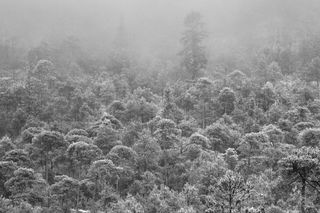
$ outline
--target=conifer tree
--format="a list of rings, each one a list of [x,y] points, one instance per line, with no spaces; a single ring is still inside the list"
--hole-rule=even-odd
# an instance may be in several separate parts
[[[200,75],[200,71],[206,68],[207,63],[207,59],[206,55],[205,48],[202,43],[204,39],[205,39],[207,35],[204,29],[204,25],[201,14],[197,12],[192,12],[186,16],[185,21],[184,19],[184,24],[186,28],[185,32],[183,34],[181,41],[183,45],[183,49],[180,54],[182,55],[182,65],[191,76],[192,79],[196,79]]]

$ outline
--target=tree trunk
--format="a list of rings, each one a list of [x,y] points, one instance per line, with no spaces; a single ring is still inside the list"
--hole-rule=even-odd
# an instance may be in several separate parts
[[[99,192],[98,185],[98,177],[96,177],[95,182],[95,188],[94,201],[96,201],[98,197],[98,190]]]
[[[247,170],[248,173],[251,167],[251,157],[249,155],[248,159]]]
[[[232,196],[230,192],[229,197],[229,213],[232,213]]]
[[[306,181],[304,178],[302,181],[301,196],[302,196],[301,203],[301,213],[305,213],[305,209],[306,195]]]
[[[55,176],[54,169],[54,165],[51,159],[50,160],[50,171],[53,176]]]
[[[47,159],[48,153],[46,153],[45,156],[45,179],[47,183],[48,184],[49,184],[48,179],[48,157]],[[48,189],[47,194],[47,207],[50,207],[50,200],[49,202],[50,198],[50,192]]]
[[[79,169],[78,177],[79,185],[77,191],[76,206],[76,212],[78,212],[79,208],[80,193],[80,187],[81,173],[81,166],[80,164]]]
[[[187,117],[186,117],[188,121],[190,119],[189,110],[190,109],[186,109],[185,112]]]
[[[119,190],[119,179],[120,179],[118,175],[117,174],[116,183],[116,190],[119,194],[120,193]]]
[[[205,117],[205,102],[203,102],[203,106],[202,117],[202,127],[204,130],[206,126]]]
[[[144,168],[143,172],[147,171],[147,161],[148,160],[144,159]]]
[[[46,153],[45,158],[45,179],[48,184],[48,158],[47,160],[48,153]]]
[[[320,95],[319,82],[318,80],[317,85],[319,93],[319,97]]]

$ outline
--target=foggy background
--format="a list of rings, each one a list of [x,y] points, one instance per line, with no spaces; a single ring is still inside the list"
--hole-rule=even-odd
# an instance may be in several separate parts
[[[194,11],[200,12],[203,16],[209,36],[207,43],[210,54],[219,54],[227,50],[243,47],[248,48],[257,44],[272,43],[275,38],[288,42],[292,42],[319,31],[319,22],[320,2],[315,0],[196,0],[0,0],[0,39],[15,38],[23,47],[31,48],[43,41],[50,42],[57,42],[71,35],[78,38],[83,47],[95,53],[99,54],[107,52],[115,38],[118,27],[122,22],[126,33],[130,47],[143,55],[174,56],[179,50],[179,41],[183,28],[183,20],[187,13]]]

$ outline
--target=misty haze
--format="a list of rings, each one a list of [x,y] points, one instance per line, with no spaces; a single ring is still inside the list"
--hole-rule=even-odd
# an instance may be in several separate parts
[[[0,0],[0,213],[320,213],[320,0]]]

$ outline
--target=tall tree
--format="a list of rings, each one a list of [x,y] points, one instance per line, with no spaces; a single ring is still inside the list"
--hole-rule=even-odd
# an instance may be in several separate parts
[[[196,79],[199,75],[201,70],[206,68],[207,63],[207,59],[205,51],[205,47],[202,44],[203,40],[205,39],[207,35],[204,29],[204,24],[202,21],[202,17],[200,13],[196,12],[192,12],[186,16],[185,21],[184,19],[184,24],[186,28],[185,32],[183,34],[181,41],[183,45],[183,49],[180,54],[182,55],[182,63],[187,72],[191,74],[192,79]]]
[[[52,170],[53,164],[52,159],[53,161],[54,156],[59,155],[59,153],[67,147],[67,144],[64,139],[63,135],[58,132],[50,131],[44,131],[39,134],[32,140],[33,152],[32,154],[39,158],[39,161],[44,163],[45,171],[45,179],[48,183],[49,178],[49,174]]]
[[[164,105],[162,110],[161,111],[161,115],[163,118],[170,119],[177,123],[181,123],[180,122],[183,118],[183,113],[177,106],[173,101],[172,92],[171,88],[166,88],[164,91]]]
[[[174,148],[177,144],[179,140],[180,131],[176,126],[176,125],[172,120],[168,119],[161,119],[158,123],[156,132],[155,133],[156,138],[158,143],[163,150]]]
[[[68,158],[70,158],[74,166],[76,166],[78,171],[78,180],[81,181],[82,177],[85,176],[90,165],[93,161],[97,159],[102,155],[102,151],[98,148],[98,146],[92,144],[88,144],[84,142],[78,142],[71,144],[66,151]],[[76,205],[77,209],[78,209],[80,201],[80,185],[78,185],[77,192],[77,196]]]
[[[303,71],[303,76],[306,81],[309,82],[316,81],[317,83],[317,85],[319,85],[320,77],[320,57],[315,57],[308,63],[304,72]]]
[[[201,126],[204,130],[208,124],[211,123],[212,119],[214,115],[214,106],[212,98],[214,95],[214,84],[210,79],[206,78],[199,78],[194,85],[188,90],[194,99],[197,104],[193,107],[195,107],[195,118],[199,119],[199,124],[201,121]]]
[[[10,161],[0,161],[0,195],[6,197],[7,197],[11,194],[10,193],[5,187],[5,182],[9,180],[13,175],[14,171],[17,170],[18,167],[17,166],[14,162]]]
[[[116,174],[117,176],[117,171],[119,168],[115,166],[111,160],[105,159],[101,159],[103,160],[98,160],[93,162],[90,167],[88,171],[90,179],[94,181],[95,187],[94,197],[96,201],[99,194],[99,192],[105,188],[107,184],[112,184],[112,179]]]
[[[304,130],[299,134],[300,145],[303,146],[318,147],[319,145],[320,133],[320,129],[316,128],[308,128]]]
[[[146,131],[142,133],[141,134],[139,140],[133,145],[133,149],[137,154],[137,160],[138,170],[142,171],[143,172],[157,168],[158,163],[160,156],[161,147],[160,146],[156,141],[150,134],[150,133]]]
[[[281,168],[282,172],[282,176],[287,180],[289,184],[296,183],[300,183],[301,200],[300,207],[302,213],[306,213],[306,195],[307,187],[310,187],[319,191],[320,182],[319,179],[319,174],[320,170],[319,167],[320,151],[318,148],[306,147],[302,147],[302,148],[295,150],[292,154],[285,158],[280,161]]]
[[[98,147],[98,146],[92,144],[88,144],[84,142],[75,142],[77,143],[70,144],[67,150],[66,151],[68,157],[72,160],[73,164],[73,165],[77,166],[78,170],[77,175],[78,173],[78,179],[81,180],[81,179],[86,173],[86,169],[88,169],[91,163],[102,155],[102,151]]]
[[[130,56],[129,51],[128,38],[123,19],[121,21],[117,30],[116,36],[113,45],[113,49],[109,57],[109,62],[108,67],[112,74],[119,74],[124,72],[125,71],[130,68],[132,62]]]
[[[221,122],[216,122],[209,126],[204,130],[204,135],[209,139],[210,143],[210,148],[215,151],[217,151],[223,153],[229,148],[233,148],[237,144],[239,140],[240,134],[239,132],[231,128],[225,124]]]
[[[25,168],[20,168],[16,170],[15,170],[12,177],[7,181],[4,184],[7,191],[11,192],[11,197],[18,200],[26,200],[30,203],[34,204],[39,201],[43,203],[43,198],[45,190],[46,185],[45,181],[41,178],[37,176],[34,170]]]
[[[15,150],[11,150],[5,153],[4,157],[3,155],[3,160],[6,161],[10,161],[15,163],[20,167],[24,167],[28,168],[32,166],[32,163],[30,158],[25,150],[21,149],[13,149]]]
[[[251,186],[245,182],[244,178],[240,175],[232,171],[228,170],[225,175],[221,178],[220,179],[214,188],[214,196],[217,203],[222,209],[226,209],[230,213],[234,212],[234,208],[238,208],[239,212],[241,212],[241,206],[243,206],[243,202],[244,202],[249,198],[250,194]]]
[[[62,176],[60,180],[58,180],[55,184],[51,185],[49,189],[51,193],[51,198],[53,198],[54,202],[58,202],[60,209],[64,212],[68,212],[71,206],[72,207],[76,207],[77,203],[77,190],[79,187],[79,181],[70,177],[66,176]]]
[[[5,153],[16,148],[16,146],[9,137],[6,136],[1,139],[0,140],[0,157],[1,155],[0,160],[5,154]]]
[[[235,107],[236,96],[234,92],[234,91],[227,87],[220,91],[219,97],[218,95],[218,100],[220,103],[223,109],[223,114],[231,114]]]

